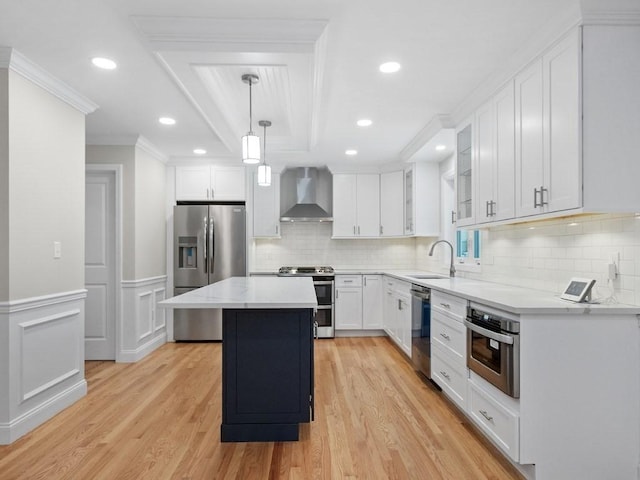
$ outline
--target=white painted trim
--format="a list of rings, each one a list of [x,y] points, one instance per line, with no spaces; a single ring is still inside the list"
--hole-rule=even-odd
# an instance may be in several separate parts
[[[121,340],[122,340],[120,328],[123,316],[122,287],[123,257],[123,170],[124,168],[122,164],[85,164],[85,171],[94,173],[101,172],[115,173],[115,278],[115,282],[114,289],[116,305],[115,333],[115,342],[116,360],[117,358],[117,353],[122,346]]]
[[[151,336],[154,331],[153,324],[153,314],[155,297],[153,296],[154,290],[150,290],[137,294],[137,300],[136,307],[137,313],[136,317],[139,321],[143,319],[143,315],[145,315],[144,320],[144,324],[149,327],[144,331],[140,333],[137,339],[138,342],[142,341],[148,337]],[[146,297],[148,297],[149,306],[148,311],[141,311],[141,305],[146,301]]]
[[[142,359],[156,349],[163,345],[167,340],[166,332],[153,338],[144,344],[133,350],[122,350],[118,356],[117,361],[121,363],[133,363]]]
[[[0,423],[0,445],[6,445],[11,443],[26,434],[85,396],[87,392],[87,382],[83,379],[51,398],[8,423]]]
[[[135,288],[153,285],[153,284],[161,282],[166,282],[168,276],[164,275],[160,275],[162,276],[150,277],[146,278],[137,280],[124,280],[120,283],[122,283],[122,288]]]
[[[312,93],[312,109],[311,107],[312,116],[310,124],[309,141],[308,149],[312,150],[316,147],[322,123],[322,112],[324,111],[322,99],[324,98],[323,92],[324,88],[324,82],[326,63],[326,58],[328,29],[324,28],[322,32],[319,36],[315,44],[314,51],[314,63]]]
[[[82,113],[86,115],[95,111],[99,106],[74,90],[66,84],[46,71],[13,48],[9,47],[0,47],[0,68],[7,68],[12,70],[78,110]]]
[[[165,164],[168,162],[168,157],[159,150],[154,144],[140,134],[137,139],[135,146],[139,148],[161,162]]]
[[[596,25],[619,26],[640,26],[640,10],[629,10],[603,11],[583,9],[582,14],[582,24],[591,26]]]
[[[455,126],[450,116],[443,114],[437,114],[430,120],[402,150],[399,156],[401,161],[406,162],[410,161],[412,157],[438,133],[443,129],[448,128],[454,128]]]
[[[231,51],[228,49],[242,49],[239,51],[280,51],[310,53],[315,43],[328,24],[328,20],[322,19],[243,18],[230,18],[158,16],[134,15],[130,17],[153,51],[181,51],[208,50]]]
[[[0,302],[0,315],[5,314],[9,314],[17,312],[30,310],[86,298],[88,290],[84,289],[53,294],[16,300],[10,301]]]

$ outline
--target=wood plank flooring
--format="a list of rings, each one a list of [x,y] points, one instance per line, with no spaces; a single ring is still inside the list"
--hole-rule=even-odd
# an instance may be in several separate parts
[[[402,354],[385,338],[342,338],[316,341],[316,420],[301,427],[301,442],[220,443],[221,399],[221,343],[168,343],[137,364],[115,364],[111,362],[86,362],[87,396],[12,445],[0,447],[0,479],[82,479],[194,479],[430,479],[520,479],[519,474],[468,422],[436,389],[420,380]]]

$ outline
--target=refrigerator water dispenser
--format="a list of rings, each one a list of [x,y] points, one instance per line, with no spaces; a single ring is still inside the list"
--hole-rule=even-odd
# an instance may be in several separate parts
[[[198,249],[197,244],[197,237],[191,236],[185,237],[178,237],[179,263],[178,268],[197,268],[197,253]]]

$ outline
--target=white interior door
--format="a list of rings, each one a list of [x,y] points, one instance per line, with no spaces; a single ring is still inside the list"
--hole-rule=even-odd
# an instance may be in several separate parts
[[[86,175],[85,263],[85,287],[88,291],[85,306],[85,360],[115,360],[115,342],[116,301],[115,288],[115,226],[115,172],[87,171]]]

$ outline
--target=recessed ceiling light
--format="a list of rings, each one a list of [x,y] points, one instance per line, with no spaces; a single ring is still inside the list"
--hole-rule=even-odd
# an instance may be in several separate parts
[[[384,73],[394,73],[399,71],[401,67],[400,63],[395,62],[391,61],[393,62],[388,62],[384,63],[379,66],[379,70]]]
[[[574,227],[572,226],[577,226],[580,224],[576,222],[571,222],[573,223],[569,223],[568,226]]]
[[[349,149],[345,151],[345,154],[351,156],[357,155],[357,150],[353,149]]]
[[[176,120],[170,117],[161,117],[158,119],[159,123],[160,123],[164,125],[175,125],[176,121]]]
[[[199,155],[203,155],[207,153],[208,152],[204,149],[200,148],[197,148],[193,150],[193,153]]]
[[[108,70],[112,70],[116,68],[117,64],[112,60],[107,58],[99,57],[93,57],[92,60],[93,65],[99,68]]]
[[[372,120],[368,119],[360,119],[357,121],[357,125],[362,127],[366,127],[372,125]]]
[[[530,229],[528,230],[533,230],[537,228],[533,226],[532,226],[528,228]]]
[[[435,147],[435,150],[440,151],[442,151],[446,149],[446,145],[440,144]]]

